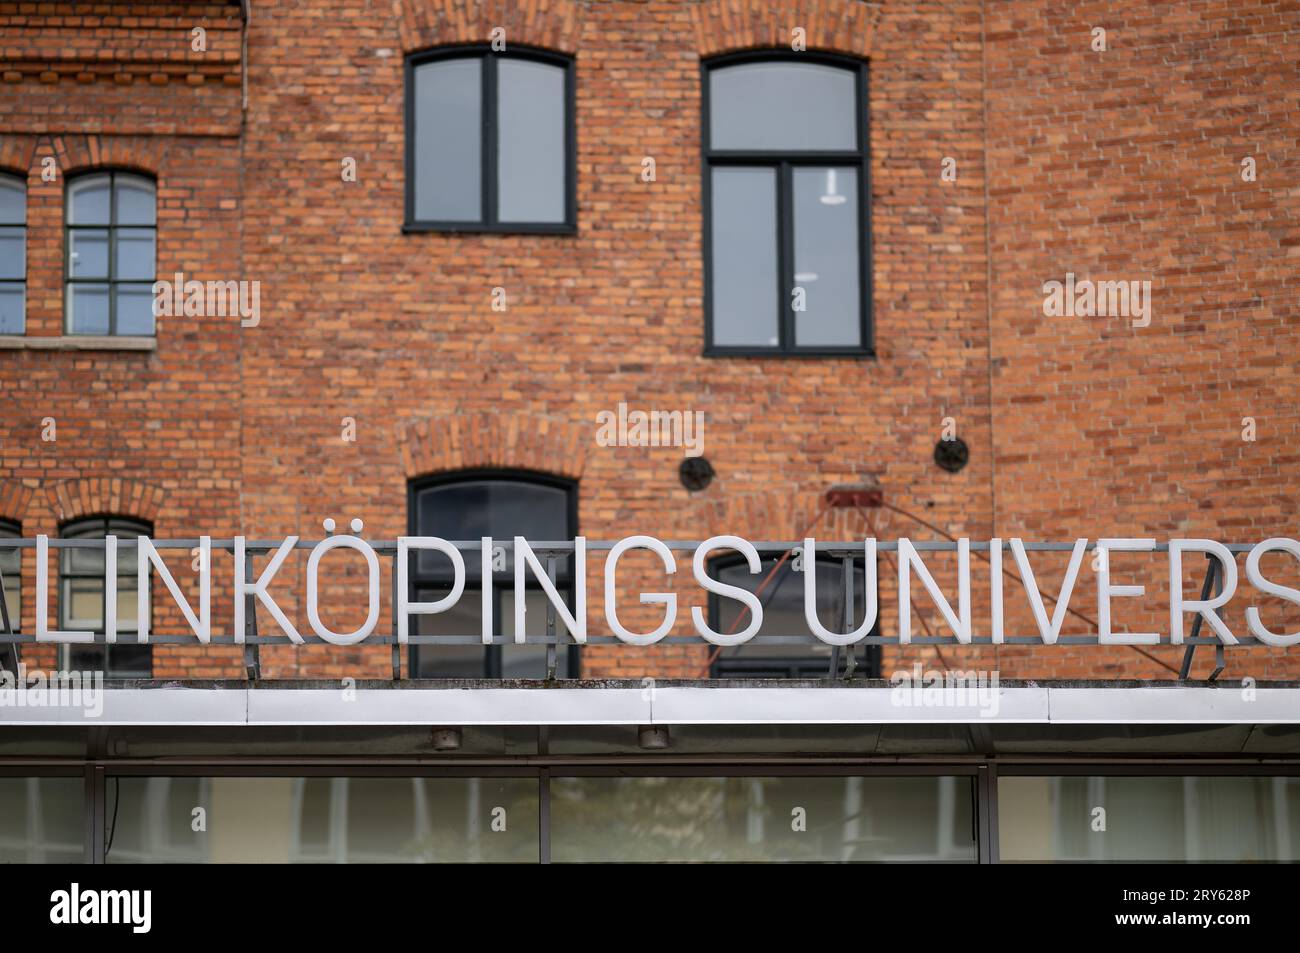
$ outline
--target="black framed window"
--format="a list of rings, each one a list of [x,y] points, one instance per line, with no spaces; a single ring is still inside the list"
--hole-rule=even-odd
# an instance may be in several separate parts
[[[744,53],[713,59],[703,66],[706,354],[718,355],[862,355],[871,353],[867,75],[865,62],[817,53]]]
[[[21,550],[15,547],[5,547],[4,540],[21,538],[21,528],[19,524],[0,519],[0,572],[3,576],[3,592],[11,627],[16,632],[20,629],[21,609]]]
[[[829,672],[833,647],[816,639],[808,627],[804,611],[804,575],[793,570],[793,561],[787,558],[760,596],[764,617],[757,635],[803,635],[814,641],[810,644],[773,644],[751,640],[743,645],[722,647],[711,667],[712,678],[797,678],[826,677]],[[816,560],[817,616],[830,631],[848,631],[843,624],[845,605],[844,569],[841,560],[828,557]],[[747,563],[740,556],[722,556],[710,561],[708,572],[713,579],[754,592],[779,560],[777,556],[763,556],[760,573],[750,574]],[[748,610],[740,602],[711,593],[709,597],[709,625],[716,631],[725,633],[742,630],[751,622]],[[849,651],[858,653],[857,675],[878,678],[880,669],[880,647],[860,644],[841,648],[841,667],[845,664]],[[865,617],[865,576],[860,557],[854,560],[854,628],[860,625]],[[879,635],[879,617],[869,635]]]
[[[0,334],[25,334],[26,246],[26,182],[21,177],[0,173]]]
[[[463,541],[489,536],[498,542],[511,542],[516,534],[531,541],[572,539],[577,533],[576,484],[558,478],[515,471],[475,471],[411,483],[409,494],[409,523],[411,534]],[[542,678],[546,676],[546,646],[541,644],[484,646],[480,644],[411,645],[410,664],[411,677]],[[412,616],[412,632],[423,635],[479,636],[481,632],[482,569],[477,558],[466,557],[466,587],[456,606],[440,614]],[[413,552],[410,570],[411,599],[434,602],[451,591],[453,566],[446,556],[436,551]],[[514,597],[514,556],[506,551],[493,572],[493,635],[513,635]],[[545,635],[547,598],[532,574],[528,574],[526,626],[528,635]],[[573,558],[558,559],[556,587],[573,610]],[[568,646],[557,653],[557,677],[568,678],[578,674],[578,647]],[[563,631],[563,621],[557,618],[557,629]]]
[[[66,330],[68,334],[150,336],[155,332],[152,286],[156,275],[156,192],[153,180],[138,174],[113,171],[85,174],[68,180],[66,212]]]
[[[103,632],[105,622],[105,555],[103,549],[69,548],[60,550],[60,629]],[[149,524],[133,519],[105,516],[75,521],[62,526],[60,536],[67,539],[102,539],[110,534],[118,538],[117,565],[117,629],[119,641],[138,631],[138,607],[137,546],[132,540],[153,533]],[[72,644],[67,646],[67,667],[73,670],[103,670],[108,677],[146,678],[151,676],[151,647],[146,645],[120,643],[112,645]]]
[[[406,60],[406,230],[485,231],[563,233],[576,230],[575,179],[574,74],[572,58],[547,51],[512,47],[509,52],[494,52],[487,46],[438,49],[414,54]]]

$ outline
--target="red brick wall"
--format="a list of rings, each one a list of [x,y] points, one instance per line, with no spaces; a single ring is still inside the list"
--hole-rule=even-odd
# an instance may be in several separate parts
[[[320,536],[321,519],[363,517],[371,539],[404,533],[409,478],[475,465],[538,468],[580,479],[580,531],[589,538],[701,538],[716,531],[772,540],[801,534],[830,484],[878,477],[889,501],[956,535],[1066,539],[1078,535],[1203,535],[1235,542],[1297,533],[1295,337],[1297,88],[1294,59],[1300,12],[1284,3],[1089,4],[1086,20],[1059,3],[689,1],[468,3],[451,0],[257,2],[241,58],[236,5],[118,4],[75,21],[74,4],[0,5],[0,50],[23,53],[0,85],[0,165],[27,172],[31,189],[29,334],[59,330],[62,183],[41,183],[39,155],[56,151],[68,164],[127,163],[159,177],[159,271],[261,281],[263,319],[255,329],[222,318],[161,325],[156,354],[0,351],[0,487],[22,487],[24,534],[57,530],[49,488],[67,480],[124,477],[161,489],[156,535]],[[869,60],[875,360],[703,358],[699,59],[733,49],[787,45],[799,25],[810,46]],[[576,236],[403,234],[403,54],[434,45],[482,40],[498,25],[510,41],[573,53],[577,67],[578,229]],[[625,402],[632,408],[703,411],[714,485],[692,495],[676,479],[681,450],[598,447],[595,415]],[[942,664],[998,666],[1005,677],[1172,677],[1168,670],[1135,650],[943,650]],[[1041,284],[1068,271],[1097,278],[1151,278],[1156,291],[1152,326],[1136,330],[1107,319],[1044,318]],[[388,648],[289,647],[263,652],[268,675],[388,675]],[[707,662],[707,646],[589,648],[585,674],[699,676]],[[240,672],[231,650],[160,649],[161,674]],[[1160,570],[1151,562],[1148,600],[1115,610],[1121,628],[1165,628]],[[635,592],[664,587],[649,561],[628,560],[624,622],[654,626],[659,610],[635,611]],[[931,455],[946,416],[971,448],[971,464],[956,476],[937,469]],[[1229,676],[1295,674],[1284,652],[1229,652]],[[361,576],[350,568],[326,619],[340,627],[360,621]],[[281,571],[280,602],[303,627],[301,559]],[[857,513],[837,513],[817,527],[819,538],[857,538],[869,529]],[[899,513],[877,513],[880,536],[934,537]],[[679,632],[702,598],[679,565]],[[1029,632],[1018,583],[1006,582],[1010,631]],[[886,561],[880,586],[886,631],[894,626],[895,583]],[[1085,567],[1073,604],[1095,617],[1095,579]],[[1054,593],[1064,561],[1041,560],[1041,587]],[[589,577],[593,622],[601,629],[599,559]],[[1243,154],[1258,158],[1259,180],[1243,184],[1236,170]],[[889,650],[885,670],[939,653]],[[190,50],[190,28],[208,23],[208,55]],[[40,443],[38,421],[58,417],[59,443]],[[1242,416],[1259,421],[1259,440],[1240,441]],[[1108,51],[1091,51],[1091,27],[1108,29]],[[656,158],[656,182],[640,181],[642,157]],[[344,157],[357,160],[357,182],[339,176]],[[218,624],[228,625],[228,593],[217,594]],[[956,159],[957,181],[940,179],[943,158]],[[496,286],[506,288],[508,311],[490,308]],[[342,418],[356,419],[357,441],[342,440]]]

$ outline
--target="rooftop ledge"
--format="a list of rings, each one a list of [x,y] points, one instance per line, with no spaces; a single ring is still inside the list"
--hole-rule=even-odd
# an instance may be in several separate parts
[[[943,695],[943,688],[898,687],[882,681],[858,682],[771,680],[684,681],[646,680],[501,681],[443,680],[328,682],[161,681],[105,683],[97,700],[90,688],[75,696],[51,689],[41,696],[29,685],[24,696],[8,683],[0,692],[0,726],[530,726],[553,725],[859,725],[904,724],[1149,725],[1300,725],[1300,683],[1192,685],[1168,682],[1002,682]]]
[[[158,338],[152,336],[94,335],[72,335],[54,336],[16,335],[0,335],[0,349],[21,350],[105,350],[132,351],[156,351]]]

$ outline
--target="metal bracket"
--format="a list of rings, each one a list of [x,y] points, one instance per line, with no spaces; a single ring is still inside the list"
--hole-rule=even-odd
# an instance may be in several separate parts
[[[546,657],[546,680],[551,681],[556,679],[557,666],[556,621],[556,607],[548,597],[547,602],[547,634]],[[547,574],[553,588],[557,578],[556,558],[553,554],[547,557]]]
[[[260,678],[260,646],[255,643],[246,642],[244,648],[244,663],[246,674],[246,679],[251,682],[256,681]],[[256,597],[249,593],[245,598],[245,637],[251,636],[256,637],[258,633],[257,626]],[[253,560],[251,553],[245,553],[245,579],[255,578]]]
[[[1218,592],[1222,591],[1222,579],[1217,580],[1219,567],[1218,559],[1212,553],[1207,553],[1207,573],[1201,590],[1200,601],[1208,600],[1212,587]],[[1185,649],[1179,675],[1180,680],[1189,680],[1190,672],[1196,645],[1188,644]],[[1216,648],[1216,662],[1219,666],[1209,678],[1212,682],[1224,668],[1223,645],[1219,644]],[[1189,637],[1193,639],[1199,636],[1204,618],[1198,613],[1192,623]]]
[[[844,632],[850,631],[855,617],[853,559],[851,555],[846,553],[841,559],[843,584],[841,599],[840,628]],[[844,679],[852,679],[856,669],[857,660],[856,647],[851,645],[847,649]],[[839,673],[842,646],[837,645],[832,648],[830,665],[827,677],[833,680]]]
[[[396,682],[401,680],[401,647],[396,638],[396,634],[398,630],[398,601],[399,555],[395,552],[393,557],[391,594],[392,628],[394,635],[394,641],[391,647],[391,681]]]

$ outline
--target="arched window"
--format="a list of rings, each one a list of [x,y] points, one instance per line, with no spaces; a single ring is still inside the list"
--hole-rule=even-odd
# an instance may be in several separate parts
[[[866,64],[844,58],[803,52],[791,54],[738,54],[704,64],[704,125],[706,253],[706,351],[711,354],[870,354]]]
[[[154,181],[142,175],[122,172],[99,172],[77,176],[68,181],[66,208],[66,329],[68,334],[146,336],[154,335],[153,286],[156,274],[156,201]]]
[[[5,600],[11,631],[16,632],[20,630],[21,608],[21,549],[5,546],[5,540],[21,538],[21,527],[16,523],[6,520],[0,520],[0,572],[3,576],[3,595]],[[0,616],[0,625],[4,617]]]
[[[152,534],[152,528],[143,521],[106,515],[76,521],[63,525],[59,536],[66,539],[102,539],[110,534],[118,538],[117,575],[117,627],[119,643],[114,645],[74,644],[67,646],[67,667],[73,670],[103,670],[108,677],[149,677],[151,673],[151,647],[124,641],[138,630],[138,608],[137,547],[133,539]],[[103,632],[105,621],[105,573],[104,550],[100,548],[68,548],[60,550],[60,629]]]
[[[26,254],[26,184],[24,179],[16,175],[0,174],[0,334],[23,334],[25,330]]]
[[[780,678],[825,677],[829,674],[833,647],[816,639],[806,624],[804,609],[804,575],[793,571],[792,560],[786,560],[759,597],[763,607],[763,621],[756,638],[742,645],[723,647],[711,664],[711,677]],[[845,602],[844,573],[840,559],[818,558],[816,576],[818,618],[831,631],[847,631],[843,624]],[[751,574],[745,561],[740,556],[723,556],[710,561],[710,577],[755,592],[779,560],[776,555],[764,555],[759,573]],[[747,608],[736,600],[709,594],[710,627],[724,633],[743,630],[751,621]],[[858,674],[870,678],[879,675],[879,647],[858,645],[841,648],[841,667],[851,650],[858,654]],[[854,628],[862,624],[865,614],[865,577],[860,557],[854,560]],[[810,643],[783,644],[755,641],[759,635],[806,636]],[[871,634],[878,634],[878,622]]]
[[[518,471],[473,471],[411,483],[409,501],[409,524],[412,535],[435,536],[452,541],[478,540],[484,536],[508,542],[517,534],[531,541],[572,539],[577,533],[576,484],[567,480]],[[539,678],[546,676],[546,647],[541,644],[490,646],[475,644],[481,632],[481,568],[477,559],[466,558],[466,588],[456,606],[446,612],[412,617],[412,632],[425,635],[470,636],[475,640],[443,646],[411,646],[410,666],[412,677]],[[451,562],[440,553],[426,551],[413,554],[410,575],[413,599],[432,602],[451,590]],[[503,555],[493,576],[494,635],[513,634],[514,595],[513,556]],[[530,573],[526,617],[529,635],[545,635],[547,598]],[[557,587],[572,609],[573,560],[571,556],[557,561]],[[577,677],[578,649],[571,645],[558,653],[557,676]],[[557,630],[563,631],[563,623],[557,619]]]
[[[488,46],[446,48],[414,54],[406,60],[406,221],[408,230],[535,232],[572,232],[575,228],[573,62],[569,56],[511,46],[509,52],[494,52]]]

